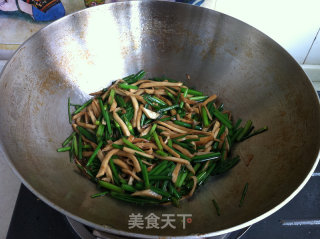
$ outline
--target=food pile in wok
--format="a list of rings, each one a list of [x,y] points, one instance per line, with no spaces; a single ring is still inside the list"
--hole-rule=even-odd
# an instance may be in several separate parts
[[[62,148],[58,149],[59,152],[69,151],[70,156],[84,175],[99,185],[103,192],[93,195],[92,197],[107,195],[128,202],[139,204],[161,204],[172,203],[177,206],[180,200],[192,196],[197,188],[206,182],[210,176],[222,174],[234,167],[240,160],[239,156],[231,157],[232,148],[237,143],[267,130],[267,127],[255,130],[250,119],[241,127],[241,118],[233,124],[231,111],[225,110],[223,104],[217,105],[217,95],[206,96],[201,92],[190,88],[182,83],[165,77],[148,79],[144,78],[145,72],[141,71],[137,73],[116,81],[109,87],[91,94],[94,97],[82,105],[71,104],[69,98],[68,103],[69,119],[74,132],[63,142]],[[72,106],[76,110],[71,113]]]

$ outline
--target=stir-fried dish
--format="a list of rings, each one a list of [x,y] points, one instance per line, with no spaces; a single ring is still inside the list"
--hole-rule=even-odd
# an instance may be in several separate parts
[[[231,157],[231,151],[236,143],[267,130],[267,127],[255,130],[250,119],[241,127],[241,118],[233,124],[231,112],[225,110],[223,104],[217,104],[217,95],[208,96],[183,84],[165,77],[148,79],[144,78],[145,72],[141,71],[135,74],[116,81],[109,87],[91,94],[94,97],[82,105],[73,105],[68,99],[68,107],[69,119],[74,132],[63,142],[63,147],[58,149],[59,152],[69,151],[70,157],[76,164],[84,175],[99,185],[103,192],[93,195],[92,197],[107,195],[125,201],[138,204],[161,204],[172,203],[177,206],[180,200],[192,196],[197,188],[204,184],[210,176],[225,173],[237,164],[240,160],[239,156]],[[76,110],[71,113],[72,106]]]

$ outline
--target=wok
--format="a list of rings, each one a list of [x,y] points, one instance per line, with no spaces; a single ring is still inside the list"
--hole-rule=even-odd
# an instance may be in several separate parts
[[[0,83],[0,137],[9,164],[25,185],[42,200],[65,215],[96,229],[127,236],[152,237],[161,236],[210,236],[222,234],[248,226],[268,216],[283,206],[299,192],[311,175],[318,161],[320,137],[320,121],[319,100],[308,78],[292,57],[274,41],[254,28],[236,19],[214,11],[188,5],[163,2],[127,2],[106,5],[77,12],[51,24],[37,33],[19,48],[2,72]],[[81,103],[89,98],[88,93],[110,85],[111,81],[136,72],[141,69],[147,70],[149,76],[167,75],[176,80],[185,81],[185,73],[191,74],[191,80],[185,83],[209,95],[217,93],[220,101],[233,113],[234,118],[251,119],[257,127],[269,125],[269,132],[253,137],[237,146],[234,153],[241,155],[242,161],[226,175],[210,179],[190,200],[182,202],[181,209],[170,206],[148,207],[135,206],[106,197],[91,199],[90,195],[97,192],[95,185],[79,174],[74,164],[69,162],[67,153],[57,153],[56,150],[71,132],[67,114],[67,98],[71,97],[73,103]],[[175,222],[176,229],[128,229],[129,215],[133,213],[148,216],[151,212],[160,217],[164,214],[192,214],[192,222],[183,229],[181,220]],[[238,207],[243,187],[248,181],[249,189],[242,208]],[[213,197],[220,204],[221,216],[217,217],[212,201]],[[246,165],[251,158],[251,164]]]

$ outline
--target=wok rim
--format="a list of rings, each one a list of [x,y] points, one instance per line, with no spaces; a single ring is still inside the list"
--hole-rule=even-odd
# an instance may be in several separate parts
[[[251,25],[231,16],[211,9],[178,2],[171,2],[151,0],[150,2],[142,2],[138,0],[127,2],[115,2],[84,9],[70,14],[53,22],[42,28],[22,43],[19,47],[5,64],[1,73],[0,74],[0,82],[2,79],[6,68],[13,60],[20,50],[24,48],[25,45],[39,34],[54,25],[58,24],[68,18],[85,11],[93,11],[93,9],[97,7],[101,8],[105,7],[106,8],[111,5],[131,4],[147,4],[154,3],[167,5],[176,4],[184,5],[184,7],[195,8],[200,8],[205,11],[214,12],[228,18],[232,18],[232,19],[248,26],[264,36],[264,38],[272,41],[286,56],[289,59],[301,70],[307,80],[313,91],[313,93],[310,92],[309,97],[316,97],[318,102],[318,109],[320,109],[320,99],[309,78],[303,70],[299,63],[278,43],[270,37],[261,31]],[[124,236],[138,238],[159,238],[159,236],[132,232],[116,229],[107,225],[97,224],[77,216],[56,204],[36,190],[32,185],[28,183],[15,167],[9,158],[0,138],[0,150],[2,149],[4,155],[5,161],[7,161],[11,169],[23,184],[36,196],[48,205],[64,215],[73,219],[94,229],[120,236]],[[280,209],[293,199],[302,189],[310,179],[316,168],[320,160],[320,143],[318,143],[318,153],[310,170],[306,176],[294,191],[276,206],[256,217],[243,223],[228,228],[213,232],[205,233],[197,233],[186,235],[182,235],[178,236],[174,235],[166,235],[160,237],[169,238],[189,238],[210,237],[217,236],[233,232],[252,225],[268,217]]]

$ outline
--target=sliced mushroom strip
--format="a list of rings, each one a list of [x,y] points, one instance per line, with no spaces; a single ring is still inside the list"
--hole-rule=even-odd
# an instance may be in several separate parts
[[[170,93],[175,96],[177,95],[177,92],[167,87],[164,87],[164,89]]]
[[[209,120],[213,121],[212,120],[212,117],[206,105],[204,105],[204,109],[206,110]],[[209,129],[211,127],[210,125]]]
[[[88,124],[81,122],[77,122],[77,126],[78,125],[85,128],[90,129],[95,129],[97,126],[96,125]]]
[[[140,89],[144,88],[159,87],[173,87],[178,86],[178,87],[182,86],[182,83],[181,82],[177,83],[167,82],[152,82],[148,83],[144,83],[139,86]]]
[[[222,134],[220,138],[220,140],[218,148],[221,149],[225,140],[227,135],[228,135],[228,128],[226,128],[224,132]]]
[[[142,107],[142,110],[149,119],[157,119],[160,115],[160,114],[145,108],[146,107]]]
[[[121,128],[125,136],[130,136],[130,132],[129,130],[123,121],[116,112],[117,112],[117,108],[114,112],[113,110],[113,118],[117,121]]]
[[[97,155],[100,161],[102,162],[104,158],[104,156],[101,150],[102,149],[99,149]],[[91,142],[88,143],[93,147],[91,148],[96,149],[97,145],[95,143]]]
[[[90,117],[92,123],[95,124],[96,120],[96,118],[92,110],[92,107],[88,107],[88,114]]]
[[[96,102],[96,100],[93,100],[91,106],[94,113],[95,117],[99,117],[100,113],[100,110],[99,112],[100,108],[99,106]]]
[[[139,191],[137,191],[131,194],[131,196],[140,196],[154,198],[160,200],[162,200],[162,196],[149,189],[145,190]]]
[[[172,161],[178,163],[185,164],[187,165],[191,163],[187,160],[175,157],[167,156],[161,156],[157,154],[154,154],[156,158],[164,160]]]
[[[143,83],[149,83],[154,81],[148,80],[140,80],[136,82],[131,85],[137,86]]]
[[[142,181],[143,180],[134,173],[136,172],[127,169],[123,169],[122,167],[122,172],[123,172],[131,176],[138,181]]]
[[[151,141],[144,138],[136,138],[138,137],[134,138],[131,142],[135,144],[138,143],[142,143],[140,142],[145,143],[150,143]]]
[[[130,168],[125,162],[120,159],[113,159],[114,164],[118,165],[119,166],[124,169],[130,170]]]
[[[183,94],[180,94],[180,98],[184,103],[188,103],[189,105],[193,105],[198,104],[198,102],[193,100],[191,100],[187,98],[184,97]]]
[[[132,162],[134,166],[135,170],[135,171],[139,173],[141,170],[141,169],[138,159],[131,153],[126,152],[122,151],[118,151],[116,154],[116,155],[125,157],[129,158]]]
[[[220,140],[215,139],[212,135],[208,135],[210,136],[200,137],[200,140],[199,141],[195,141],[195,144],[198,145],[202,145],[206,144],[211,141],[213,140],[216,141],[220,142],[218,141]]]
[[[176,163],[178,164],[176,165],[174,171],[173,169],[172,178],[172,182],[175,183],[176,183],[181,167],[181,164],[180,163]]]
[[[128,181],[128,185],[132,185],[134,180],[134,179],[131,175]],[[133,173],[135,173],[135,171],[133,168]]]
[[[117,103],[115,99],[112,103],[112,104],[109,111],[112,112],[117,108]]]
[[[192,139],[199,140],[199,139],[198,135],[186,135],[185,137],[177,139],[179,140],[177,141],[183,141],[188,139]]]
[[[185,133],[189,132],[185,130],[182,130],[176,127],[176,125],[172,126],[174,125],[170,125],[166,123],[160,121],[156,121],[158,122],[156,123],[166,127],[171,130],[179,133]]]
[[[216,121],[212,130],[212,134],[215,139],[217,138],[218,133],[220,129],[220,125],[219,121]]]
[[[195,175],[195,171],[191,164],[187,165],[186,164],[186,168],[194,175]]]
[[[215,93],[214,95],[212,95],[203,102],[202,105],[206,106],[209,102],[216,100],[217,96]]]
[[[171,134],[176,134],[176,133],[165,127],[160,125],[158,125],[157,128],[163,131],[166,131]]]
[[[190,120],[182,118],[179,120],[186,123],[193,124],[194,122],[194,121],[190,119]]]
[[[87,143],[97,145],[95,143],[89,140],[82,135],[83,136],[81,136],[83,141]]]
[[[153,164],[148,162],[144,160],[140,160],[143,161],[141,162],[149,166],[152,166]]]
[[[146,153],[134,150],[130,148],[124,147],[123,149],[124,151],[129,153],[134,154],[136,153],[137,154],[147,158],[153,159],[155,157],[152,155],[146,154]]]
[[[159,137],[160,142],[164,149],[168,152],[175,157],[180,158],[180,155],[177,153],[171,148],[165,144],[162,138],[163,137]]]
[[[148,149],[150,148],[154,149],[158,149],[158,148],[154,143],[150,142],[143,142],[139,143],[136,143],[135,145],[144,150],[144,149]]]
[[[139,106],[138,102],[135,96],[130,96],[134,109],[134,114],[132,122],[132,126],[135,128],[137,125],[137,118],[139,107]]]
[[[105,93],[101,90],[99,91],[93,92],[88,95],[92,96],[99,96],[103,93]]]
[[[137,130],[141,133],[142,131],[141,124],[142,110],[143,106],[141,105],[140,104],[137,115],[136,124]]]
[[[102,162],[99,170],[96,176],[98,178],[102,176],[109,171],[110,176],[109,174],[108,176],[112,179],[112,172],[110,175],[111,170],[108,164],[109,164],[109,161],[111,157],[119,151],[119,149],[115,149],[111,150],[111,151],[107,153]]]
[[[142,131],[140,135],[141,137],[147,135],[150,131],[152,127],[151,125],[149,126]]]
[[[82,111],[72,117],[72,120],[75,120],[82,117],[84,114],[85,116],[85,111]]]
[[[138,95],[135,95],[136,99],[141,102],[141,103],[145,105],[147,103],[142,96]]]
[[[186,149],[179,145],[175,144],[171,145],[174,146],[172,147],[176,149],[188,157],[191,158],[193,157],[193,154],[190,153],[189,150]]]
[[[110,150],[113,149],[112,144],[116,144],[123,145],[124,144],[122,140],[123,139],[120,139],[114,142],[112,142],[105,146],[102,150],[102,152],[105,152]]]
[[[93,151],[83,151],[82,153],[83,157],[90,157],[93,153]]]
[[[89,117],[88,112],[85,112],[84,117],[85,124],[86,122],[88,125],[89,121]]]
[[[79,134],[79,132],[77,128],[77,124],[72,124],[72,127],[75,132]]]
[[[154,149],[150,148],[144,152],[147,154],[152,155],[153,154],[153,150]]]
[[[191,195],[193,195],[197,185],[197,177],[195,176],[190,177],[193,179],[193,186],[191,190],[187,196],[188,198],[191,197],[193,196]]]
[[[211,135],[211,132],[200,131],[198,130],[191,129],[178,125],[175,124],[171,121],[167,121],[167,125],[172,126],[170,127],[174,127],[184,132],[179,132],[182,133],[186,133],[184,134],[189,133],[196,134]],[[179,131],[174,130],[177,132]]]

